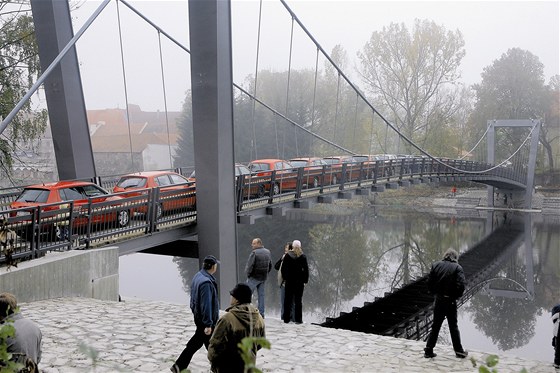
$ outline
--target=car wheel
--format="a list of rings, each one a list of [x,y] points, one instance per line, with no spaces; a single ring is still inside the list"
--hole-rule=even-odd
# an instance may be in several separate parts
[[[158,203],[156,206],[156,220],[160,219],[162,217],[163,213],[163,209],[162,204]]]
[[[313,180],[313,188],[317,188],[319,185],[319,181],[317,177],[314,177]]]
[[[259,198],[261,198],[265,196],[265,189],[264,185],[259,185],[258,188],[256,196]]]
[[[278,183],[274,183],[271,189],[271,191],[272,195],[276,195],[280,194],[280,187]]]
[[[56,225],[54,228],[54,235],[57,241],[61,241],[66,240],[69,238],[69,229],[67,225]]]
[[[130,221],[130,215],[128,210],[122,210],[117,213],[117,222],[119,227],[124,227],[128,225]]]

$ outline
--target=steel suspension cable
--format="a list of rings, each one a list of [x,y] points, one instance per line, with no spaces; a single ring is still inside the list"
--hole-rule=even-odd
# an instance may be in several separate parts
[[[350,80],[341,70],[307,29],[287,4],[285,0],[280,0],[280,1],[291,16],[293,21],[295,20],[301,28],[321,52],[324,56],[360,97],[371,110],[380,117],[383,122],[400,136],[405,141],[420,152],[430,158],[435,162],[440,164],[445,167],[461,172],[470,173],[474,173],[476,172],[465,170],[460,170],[449,165],[436,158],[423,149],[405,135],[381,114],[366,98],[363,94]],[[482,171],[475,171],[479,173]]]
[[[125,108],[128,130],[129,139],[131,162],[131,168],[133,171],[135,170],[134,163],[132,141],[129,108],[128,95],[127,86],[126,73],[124,57],[124,53],[122,35],[121,21],[120,14],[119,1],[116,2],[117,19],[118,23],[119,41],[120,46],[121,64],[123,76],[123,82],[124,88],[125,100],[126,110]]]
[[[260,42],[261,31],[262,11],[262,0],[260,0],[259,11],[259,16],[257,34],[256,56],[255,67],[255,71],[254,88],[253,92],[255,97],[257,96],[258,72],[259,64]],[[256,108],[255,105],[255,101],[253,101],[252,112],[251,117],[252,115],[252,136],[253,134],[251,154],[254,149],[254,157],[251,159],[258,159],[257,150],[256,132],[255,123],[255,112]]]
[[[338,73],[337,78],[337,92],[336,97],[335,114],[333,130],[333,142],[336,142],[336,131],[338,114],[340,89],[340,80],[341,76],[340,73]]]
[[[459,158],[459,160],[463,160],[464,159],[468,156],[472,154],[472,153],[478,146],[482,141],[484,139],[490,128],[490,125],[487,125],[487,127],[485,131],[478,141],[471,150],[468,151],[463,157]]]
[[[374,116],[372,112],[372,118],[371,127],[370,138],[368,150],[368,154],[371,154],[372,149],[373,145],[373,140],[374,122]]]
[[[104,0],[94,12],[87,20],[78,32],[70,40],[50,64],[42,73],[37,80],[11,111],[2,121],[0,125],[0,135],[4,131],[7,126],[30,98],[37,91],[53,70],[57,67],[60,62],[75,45],[75,44],[94,21],[105,8],[110,1],[111,0]]]
[[[352,146],[355,150],[355,139],[356,133],[357,121],[358,105],[359,97],[356,93],[355,113],[354,120],[353,136],[352,141]]]
[[[259,99],[253,96],[247,91],[240,86],[233,82],[234,87],[241,91],[245,95],[254,100],[264,107],[298,128],[334,147],[350,154],[355,154],[354,152],[343,147],[309,130],[292,120],[288,118],[284,115],[279,112]]]
[[[164,69],[162,50],[161,38],[161,34],[158,30],[158,40],[159,48],[160,62],[161,72],[162,84],[164,103],[165,117],[167,132],[168,148],[170,164],[170,168],[174,167],[173,166],[170,135],[169,129],[169,125],[168,110],[167,104],[166,89]]]
[[[317,92],[318,68],[319,51],[317,48],[316,53],[315,73],[314,82],[314,89],[313,94],[312,109],[311,128],[314,128],[315,114],[316,93]],[[310,146],[310,150],[313,150],[313,142],[314,138],[315,137],[311,136]]]
[[[290,39],[289,56],[288,67],[287,84],[286,93],[286,105],[285,114],[288,118],[289,100],[290,81],[291,77],[291,68],[292,58],[293,46],[294,24],[294,17],[292,16],[291,28]],[[298,145],[297,135],[296,128],[294,127],[296,151],[296,156],[299,156]]]

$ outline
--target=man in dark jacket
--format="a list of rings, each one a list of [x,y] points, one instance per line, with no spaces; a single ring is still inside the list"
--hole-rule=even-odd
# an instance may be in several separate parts
[[[213,275],[216,271],[219,262],[216,257],[209,255],[203,259],[203,267],[193,278],[191,288],[190,307],[193,313],[196,330],[179,357],[171,368],[171,372],[178,373],[187,368],[193,356],[203,345],[208,349],[210,338],[219,317],[219,303],[217,282]]]
[[[553,333],[552,346],[554,346],[555,351],[554,358],[554,362],[553,364],[556,369],[560,369],[560,311],[560,304],[558,304],[552,308],[551,312],[552,316],[553,328]]]
[[[6,339],[7,351],[12,354],[12,360],[16,361],[25,365],[31,371],[37,371],[37,366],[41,359],[42,347],[42,333],[36,323],[24,317],[19,311],[16,297],[10,293],[0,293],[0,325],[7,323],[11,323],[14,329],[14,335]]]
[[[258,297],[258,308],[261,315],[264,319],[265,313],[265,285],[268,275],[272,268],[272,263],[271,254],[269,250],[263,247],[262,239],[258,238],[254,238],[252,241],[252,251],[248,259],[245,270],[247,277],[247,282],[253,293],[255,289],[257,289]]]
[[[431,358],[438,356],[432,351],[437,342],[440,329],[444,319],[447,318],[449,328],[452,342],[456,357],[460,358],[464,358],[468,356],[468,352],[463,349],[460,338],[460,334],[457,322],[457,299],[461,297],[465,289],[465,278],[463,269],[458,263],[458,255],[455,250],[450,249],[445,252],[442,260],[437,262],[432,265],[428,281],[428,290],[435,295],[434,309],[432,329],[427,340],[424,357]]]
[[[240,352],[238,345],[245,337],[265,338],[265,326],[264,321],[259,312],[251,303],[252,292],[249,286],[243,283],[239,283],[230,291],[231,297],[231,305],[217,323],[215,330],[210,340],[208,351],[208,358],[211,364],[212,372],[219,373],[240,373],[244,372],[245,364]],[[262,347],[256,342],[251,351],[252,364],[256,363],[256,351]]]
[[[294,313],[293,318],[296,324],[302,324],[302,299],[305,285],[309,282],[309,268],[307,258],[303,251],[299,240],[292,241],[292,249],[284,257],[281,270],[285,284],[284,313],[281,315],[284,323],[289,323],[292,319],[292,308]]]

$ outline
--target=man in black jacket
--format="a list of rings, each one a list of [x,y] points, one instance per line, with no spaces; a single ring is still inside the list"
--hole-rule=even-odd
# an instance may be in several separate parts
[[[442,260],[437,262],[432,265],[428,281],[428,290],[435,295],[433,323],[431,332],[427,340],[424,356],[426,358],[432,358],[438,356],[432,351],[437,342],[440,329],[444,319],[447,318],[452,342],[456,357],[460,358],[464,358],[468,356],[468,352],[464,350],[461,343],[457,320],[457,299],[462,296],[465,288],[465,279],[463,268],[458,263],[458,255],[455,250],[450,249],[445,252]]]

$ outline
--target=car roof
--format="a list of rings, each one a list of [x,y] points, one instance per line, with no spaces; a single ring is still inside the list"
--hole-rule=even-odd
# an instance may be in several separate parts
[[[177,173],[170,171],[141,171],[143,172],[139,172],[128,174],[121,176],[122,178],[127,177],[144,177],[159,176],[167,174],[177,174]]]
[[[91,182],[85,181],[60,181],[56,182],[46,183],[26,186],[24,189],[58,189],[72,187],[90,185],[97,185]]]
[[[288,162],[288,161],[281,159],[258,159],[250,162],[251,163],[267,163],[284,162]]]
[[[321,157],[301,157],[297,158],[293,158],[289,160],[289,162],[294,161],[310,161],[324,159]]]

